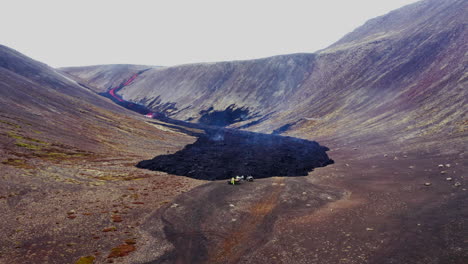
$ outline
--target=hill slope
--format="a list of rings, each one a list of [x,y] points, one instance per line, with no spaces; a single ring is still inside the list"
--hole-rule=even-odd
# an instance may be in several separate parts
[[[148,70],[130,85],[119,91],[124,99],[147,106],[151,110],[177,119],[210,124],[226,124],[257,131],[268,132],[289,129],[290,134],[305,137],[309,135],[334,137],[365,137],[376,134],[398,140],[400,131],[405,131],[405,138],[448,135],[458,137],[466,130],[466,58],[467,42],[466,19],[467,5],[465,1],[455,0],[434,1],[428,0],[413,4],[370,21],[328,48],[315,54],[299,54],[279,56],[259,60],[186,65]],[[63,70],[81,78],[86,74],[75,69]],[[115,78],[107,78],[108,83],[112,82]]]
[[[146,123],[135,113],[120,107],[88,90],[52,68],[31,59],[7,47],[0,46],[0,214],[1,220],[0,263],[71,263],[99,248],[105,255],[127,238],[125,233],[138,219],[137,215],[148,214],[161,205],[161,200],[171,199],[181,191],[198,184],[188,179],[178,178],[167,182],[169,176],[155,172],[142,173],[133,166],[140,160],[150,158],[157,153],[164,154],[173,152],[194,140],[191,136]],[[133,201],[142,205],[138,208],[126,208],[126,226],[113,233],[114,238],[92,239],[93,235],[108,227],[111,211],[120,210]],[[143,196],[143,186],[159,191],[150,197]],[[70,245],[77,245],[70,251]]]

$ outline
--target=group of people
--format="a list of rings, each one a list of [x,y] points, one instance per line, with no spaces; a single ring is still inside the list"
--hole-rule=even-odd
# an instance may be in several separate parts
[[[243,176],[240,176],[232,177],[230,181],[228,183],[232,185],[240,184],[240,182],[245,180],[249,181],[253,181],[253,176],[248,176],[246,177],[242,175]]]

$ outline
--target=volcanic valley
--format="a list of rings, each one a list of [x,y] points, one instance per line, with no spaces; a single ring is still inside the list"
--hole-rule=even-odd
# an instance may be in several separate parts
[[[0,264],[10,264],[174,263],[179,264],[215,263],[400,264],[468,264],[468,212],[466,143],[468,134],[467,101],[468,61],[467,0],[423,0],[370,20],[328,48],[309,54],[291,54],[253,60],[190,64],[168,67],[140,65],[100,65],[81,67],[52,68],[5,46],[0,46],[0,235]],[[255,181],[231,185],[226,183],[236,176],[253,176]]]

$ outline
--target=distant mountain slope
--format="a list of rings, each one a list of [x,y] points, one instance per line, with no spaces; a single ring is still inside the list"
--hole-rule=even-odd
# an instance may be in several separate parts
[[[298,133],[307,131],[324,135],[330,133],[350,137],[368,132],[372,133],[376,132],[402,140],[422,136],[441,135],[458,137],[466,134],[467,94],[466,86],[468,78],[466,70],[468,46],[468,37],[466,28],[468,5],[466,1],[450,0],[440,1],[428,0],[413,4],[372,20],[348,35],[329,48],[318,53],[317,66],[303,89],[308,101],[285,116],[297,117],[301,115],[315,118],[312,123],[302,120],[296,128]]]
[[[154,68],[155,66],[134,65],[118,64],[116,65],[101,65],[78,67],[71,67],[61,68],[62,72],[66,72],[82,83],[91,88],[95,91],[99,93],[104,92],[110,87],[116,86],[126,79],[130,75],[142,70],[150,68]]]
[[[363,138],[378,134],[389,139],[400,140],[420,137],[448,135],[459,138],[467,133],[466,100],[468,38],[466,29],[468,5],[464,0],[426,0],[402,8],[371,20],[330,47],[315,54],[298,54],[279,56],[257,60],[196,64],[151,69],[145,72],[130,85],[118,92],[126,100],[142,104],[155,111],[177,119],[213,124],[222,123],[215,118],[229,118],[233,126],[257,131],[285,133],[302,137]],[[105,80],[110,83],[117,81],[116,76]],[[85,71],[75,76],[83,78]],[[73,75],[73,71],[63,69]],[[106,86],[98,86],[101,91]],[[133,72],[128,70],[127,77]]]
[[[142,74],[133,84],[119,92],[126,100],[144,104],[156,112],[161,112],[171,117],[184,120],[189,119],[198,119],[202,110],[210,113],[210,109],[224,111],[232,105],[232,109],[245,108],[247,113],[245,118],[255,116],[264,116],[274,111],[278,106],[288,102],[287,98],[293,95],[310,73],[315,56],[311,54],[297,54],[250,61],[186,65],[171,67],[154,68]],[[63,71],[83,79],[87,69],[79,73],[75,70],[66,67]],[[103,78],[110,83],[116,83],[117,78]],[[101,67],[102,75],[107,70]],[[129,71],[126,76],[134,73]],[[101,85],[99,91],[105,88]]]

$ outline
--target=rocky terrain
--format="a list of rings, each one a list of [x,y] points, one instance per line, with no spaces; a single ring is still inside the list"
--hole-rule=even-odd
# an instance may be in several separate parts
[[[160,67],[132,65],[107,65],[53,69],[5,47],[0,46],[0,139],[1,147],[0,209],[3,222],[0,228],[0,263],[363,263],[389,264],[402,263],[468,263],[468,211],[466,146],[467,134],[467,20],[468,4],[462,0],[423,0],[369,21],[331,46],[313,54],[291,54],[256,60]],[[258,176],[257,180],[236,186],[227,185],[224,179],[243,173]],[[153,114],[151,119],[128,109],[143,109]]]

